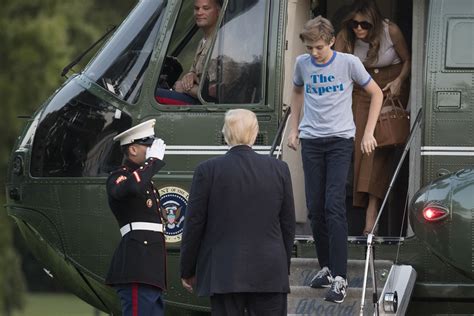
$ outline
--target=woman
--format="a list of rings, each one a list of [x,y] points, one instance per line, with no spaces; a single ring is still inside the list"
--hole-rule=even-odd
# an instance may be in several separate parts
[[[374,1],[369,0],[355,2],[350,12],[344,20],[341,29],[336,38],[335,49],[342,52],[351,53],[359,57],[372,77],[382,89],[385,97],[398,97],[403,105],[407,104],[409,92],[410,56],[406,42],[398,26],[387,19],[384,19]],[[354,165],[354,185],[353,206],[366,208],[366,220],[363,232],[366,236],[374,227],[378,209],[387,189],[390,179],[391,164],[394,153],[393,149],[380,148],[376,150],[374,154],[362,154],[360,147],[362,137],[367,120],[370,103],[370,97],[361,87],[355,87],[353,94],[353,110],[356,127]]]

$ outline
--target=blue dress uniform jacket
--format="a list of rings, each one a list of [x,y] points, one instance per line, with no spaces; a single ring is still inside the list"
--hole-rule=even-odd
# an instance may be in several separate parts
[[[262,293],[288,293],[290,289],[288,277],[295,233],[295,219],[293,195],[289,169],[286,163],[269,156],[257,154],[249,146],[234,146],[224,156],[211,159],[200,164],[195,171],[188,204],[181,248],[181,278],[196,276],[196,291],[199,296],[209,296],[216,294],[257,292]]]
[[[111,173],[107,181],[107,188],[109,205],[118,222],[120,227],[133,222],[162,223],[160,212],[159,194],[155,188],[151,179],[166,164],[158,159],[150,158],[141,166],[127,160],[121,168]],[[151,285],[166,290],[166,258],[165,239],[163,233],[145,230],[132,230],[123,236],[113,256],[106,280],[107,284],[112,285],[134,283],[142,283]]]

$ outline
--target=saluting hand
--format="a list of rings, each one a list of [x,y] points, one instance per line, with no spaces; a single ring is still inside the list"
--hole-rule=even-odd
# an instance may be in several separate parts
[[[162,139],[155,139],[152,145],[148,148],[147,149],[146,155],[146,159],[151,158],[156,158],[162,160],[164,156],[166,145]]]

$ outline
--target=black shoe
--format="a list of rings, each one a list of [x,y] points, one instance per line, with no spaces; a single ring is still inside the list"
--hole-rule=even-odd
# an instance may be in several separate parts
[[[331,286],[333,279],[330,271],[327,267],[323,267],[313,278],[310,283],[311,288],[326,288]]]
[[[340,303],[344,302],[343,301],[346,296],[347,280],[339,276],[336,276],[333,280],[330,288],[326,295],[325,300],[329,302]]]

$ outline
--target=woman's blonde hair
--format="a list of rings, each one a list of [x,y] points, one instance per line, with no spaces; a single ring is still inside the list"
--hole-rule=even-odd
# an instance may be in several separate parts
[[[258,132],[259,128],[257,119],[256,115],[252,111],[244,109],[234,109],[226,112],[224,120],[224,125],[222,131],[225,140],[227,144],[231,146],[240,145],[245,145],[252,146],[256,139]]]

